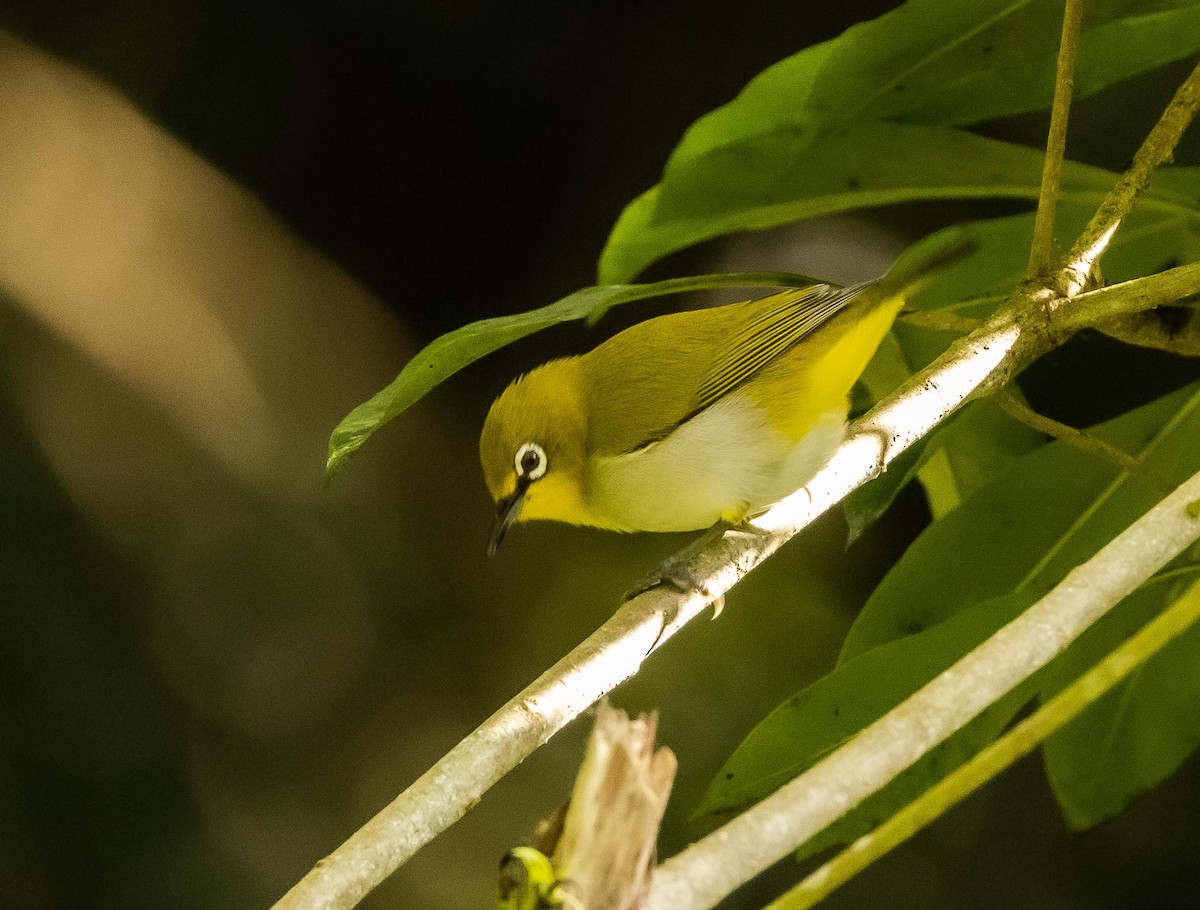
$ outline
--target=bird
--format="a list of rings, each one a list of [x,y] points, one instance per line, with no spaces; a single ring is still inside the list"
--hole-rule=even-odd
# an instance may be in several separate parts
[[[805,485],[836,450],[847,430],[850,392],[903,307],[906,296],[935,269],[966,254],[961,238],[906,266],[904,258],[880,279],[849,287],[818,283],[739,303],[664,314],[633,325],[584,354],[553,359],[513,381],[493,403],[481,428],[480,455],[485,480],[497,511],[487,551],[493,556],[510,527],[517,522],[548,520],[615,531],[688,531],[741,523]]]

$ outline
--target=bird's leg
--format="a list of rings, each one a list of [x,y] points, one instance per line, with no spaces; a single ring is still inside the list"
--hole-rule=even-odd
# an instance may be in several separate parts
[[[630,600],[639,595],[659,586],[667,586],[682,594],[699,593],[714,605],[714,619],[723,607],[723,595],[712,596],[704,579],[697,576],[688,565],[693,552],[716,542],[733,526],[722,520],[713,525],[708,531],[685,549],[667,559],[650,572],[638,579],[622,598],[622,602]]]
[[[666,585],[682,594],[698,593],[713,605],[713,619],[719,616],[724,606],[724,594],[712,594],[705,579],[699,577],[690,567],[691,558],[696,551],[703,550],[729,535],[760,537],[770,534],[748,523],[733,524],[721,519],[686,549],[666,560],[649,573],[641,578],[623,596],[622,600],[626,601],[653,588]]]

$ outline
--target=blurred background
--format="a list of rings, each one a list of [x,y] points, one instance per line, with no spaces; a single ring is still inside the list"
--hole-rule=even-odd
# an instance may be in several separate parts
[[[770,63],[894,5],[710,0],[576,4],[466,0],[270,4],[227,0],[5,0],[0,16],[0,907],[264,908],[478,723],[597,626],[632,580],[686,541],[687,536],[618,536],[557,526],[517,528],[494,561],[483,556],[492,511],[477,464],[477,434],[488,404],[513,375],[553,355],[578,351],[669,304],[635,303],[593,330],[563,326],[474,365],[375,437],[327,490],[320,481],[328,434],[341,415],[389,381],[420,344],[471,319],[537,307],[593,282],[596,256],[621,207],[653,182],[682,130]],[[737,590],[718,622],[693,624],[614,697],[622,708],[661,710],[660,740],[677,751],[681,766],[660,849],[669,856],[707,829],[688,818],[705,785],[750,727],[777,703],[829,669],[857,607],[926,519],[920,494],[909,490],[883,522],[848,550],[838,515],[794,542]],[[1200,768],[1195,761],[1117,820],[1083,836],[1066,832],[1033,758],[834,897],[830,907],[1195,907]],[[490,905],[498,858],[567,796],[588,724],[571,726],[369,898],[363,907],[464,908]],[[722,269],[792,269],[842,282],[875,276],[907,241],[948,222],[1016,209],[965,204],[891,210],[718,243],[662,263],[651,277]],[[1085,424],[1197,376],[1196,363],[1131,351],[1087,335],[1030,372],[1025,390],[1044,411]],[[1121,167],[1187,68],[1165,69],[1076,105],[1071,140],[1075,158]],[[728,907],[758,907],[799,876],[789,861],[729,900]],[[1038,144],[1046,119],[1035,115],[988,125],[987,132]],[[1134,392],[1119,378],[1137,369],[1155,380]],[[1176,160],[1200,163],[1194,134]]]

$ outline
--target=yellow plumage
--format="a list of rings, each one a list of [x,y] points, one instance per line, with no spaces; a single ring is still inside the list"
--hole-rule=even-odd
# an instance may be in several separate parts
[[[845,426],[849,393],[903,305],[904,283],[883,281],[846,289],[819,285],[725,306],[666,315],[632,326],[584,355],[551,361],[514,382],[491,407],[481,435],[481,457],[489,490],[501,509],[493,547],[512,521],[546,519],[617,530],[679,531],[705,528],[720,520],[736,522],[764,508],[806,483],[841,440]]]

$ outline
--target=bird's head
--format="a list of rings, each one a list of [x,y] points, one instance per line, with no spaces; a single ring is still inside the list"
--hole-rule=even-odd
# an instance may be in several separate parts
[[[493,555],[509,527],[517,521],[544,519],[586,524],[586,421],[578,370],[573,359],[550,362],[512,383],[492,406],[486,418],[480,440],[481,461],[488,488],[497,505],[497,515],[488,550]]]

